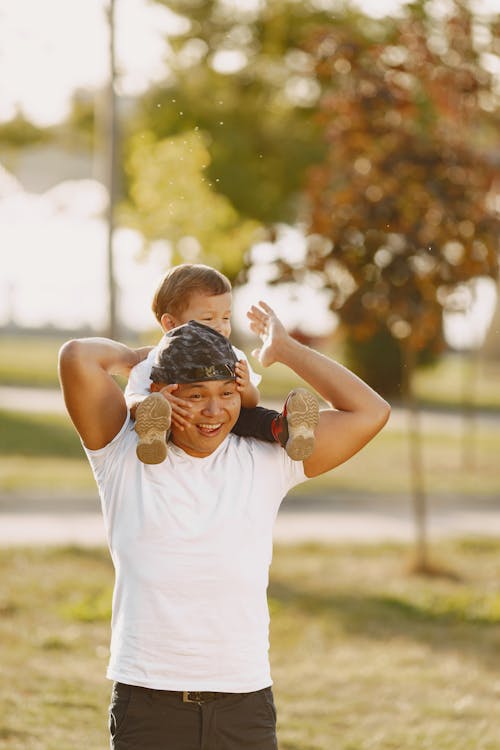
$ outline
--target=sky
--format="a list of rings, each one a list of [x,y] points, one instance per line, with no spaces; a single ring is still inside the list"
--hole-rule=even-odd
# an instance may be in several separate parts
[[[105,257],[106,231],[100,215],[106,200],[102,187],[91,180],[62,184],[41,195],[27,192],[20,184],[0,171],[0,253],[5,247],[0,272],[0,326],[13,316],[20,325],[80,325],[86,322],[100,328],[106,318]],[[107,33],[105,16],[106,0],[0,0],[0,122],[11,119],[19,107],[27,118],[42,126],[58,123],[68,114],[72,92],[78,89],[94,90],[105,83],[107,71]],[[165,35],[183,31],[186,22],[165,8],[146,0],[116,0],[116,45],[120,85],[118,94],[135,95],[165,76]],[[146,263],[141,261],[141,238],[129,230],[121,230],[116,237],[118,283],[120,287],[120,315],[126,324],[141,329],[155,325],[148,305],[157,279],[168,263],[168,248],[160,245],[154,249]],[[317,293],[304,290],[302,298],[290,304],[285,292],[266,292],[272,303],[287,309],[290,327],[302,323],[306,329],[315,328],[321,333],[332,327],[333,319],[326,311],[326,300],[322,301],[319,314]],[[364,11],[379,16],[396,13],[405,0],[355,0]],[[265,270],[254,282],[252,290],[240,293],[237,300],[237,314],[243,323],[245,306],[265,289]],[[493,11],[499,0],[477,0],[483,12]],[[235,3],[249,7],[260,0],[225,0],[228,7]],[[288,244],[300,250],[300,237],[287,235]],[[434,0],[435,6],[445,10],[447,0]],[[315,309],[313,318],[302,311]],[[44,241],[42,254],[39,250],[41,237]]]

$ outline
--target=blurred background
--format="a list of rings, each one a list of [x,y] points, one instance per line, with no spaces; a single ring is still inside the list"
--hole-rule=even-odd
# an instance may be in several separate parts
[[[267,281],[281,284],[278,300],[294,299],[287,312],[290,325],[305,333],[328,336],[340,322],[351,348],[375,338],[380,346],[412,339],[411,348],[432,354],[445,344],[458,350],[482,344],[495,306],[496,240],[498,209],[498,84],[500,69],[494,0],[465,5],[449,1],[359,3],[317,2],[160,2],[131,0],[35,3],[0,4],[2,45],[0,130],[2,263],[0,319],[3,328],[113,329],[117,335],[151,329],[155,325],[149,309],[152,287],[166,266],[181,261],[206,261],[222,269],[235,283],[251,283],[251,299]],[[110,217],[114,232],[108,247]]]
[[[500,26],[498,0],[0,0],[0,532],[2,545],[54,543],[102,544],[103,537],[94,480],[58,393],[57,352],[62,342],[77,335],[109,335],[135,345],[155,342],[160,337],[150,305],[159,276],[173,263],[204,262],[219,268],[234,284],[233,342],[251,352],[245,314],[249,304],[263,298],[274,307],[294,337],[340,359],[391,401],[393,412],[388,427],[363,452],[335,471],[294,490],[276,527],[279,541],[405,543],[397,553],[387,547],[360,554],[359,549],[302,550],[295,563],[288,551],[278,553],[275,575],[283,581],[270,593],[284,650],[275,660],[290,728],[284,737],[284,750],[329,750],[336,731],[346,738],[341,748],[498,748],[495,732],[483,717],[495,715],[487,700],[476,699],[490,667],[499,658],[498,536],[500,531],[500,302],[498,302],[499,216],[500,216]],[[89,675],[82,644],[95,636],[101,644],[92,658],[99,669],[106,654],[110,586],[100,590],[102,553],[59,552],[67,578],[54,583],[54,601],[71,596],[31,647],[48,675],[53,649],[81,662]],[[338,669],[366,678],[361,698],[351,695],[344,709],[365,737],[301,717],[301,701],[290,685],[304,683],[308,666],[300,659],[308,633],[307,652],[320,671],[326,647],[318,634],[333,626],[342,648],[334,653],[331,675]],[[416,674],[400,688],[390,663],[416,666],[442,637],[440,627],[458,626],[442,675],[469,686],[455,695],[449,726],[437,723],[427,738],[410,728],[446,695],[439,672]],[[46,566],[50,578],[52,553],[2,556],[13,592],[0,597],[7,641],[23,631],[23,594],[31,604],[45,593],[18,586],[30,565]],[[423,687],[419,696],[404,693],[399,741],[373,728],[372,688],[386,669],[388,715],[407,684]],[[263,373],[262,400],[278,407],[295,380],[278,365]],[[0,748],[42,747],[17,717],[0,728]],[[304,592],[287,595],[306,573],[340,571],[346,590],[327,594],[316,591],[317,576],[304,581]],[[365,650],[366,622],[375,643],[394,636],[402,651],[388,651],[388,662]],[[43,747],[69,747],[50,718],[62,698],[36,703],[55,735]],[[412,583],[391,577],[400,557],[431,583]],[[61,675],[52,675],[54,696],[64,695],[71,715],[71,694]],[[80,742],[98,747],[91,715]],[[296,673],[291,681],[285,648],[297,648]],[[467,536],[439,559],[443,538]],[[22,683],[15,699],[7,695],[5,717],[17,699],[25,717]],[[467,569],[471,585],[457,589],[457,570]],[[13,651],[9,685],[26,645]],[[392,590],[371,596],[373,586],[391,581]],[[358,634],[354,641],[340,639],[340,628]],[[426,709],[425,695],[431,683],[436,687]],[[469,724],[453,724],[470,710]],[[470,644],[485,644],[480,654]]]
[[[392,492],[411,499],[420,526],[426,492],[456,497],[472,490],[490,499],[498,494],[496,415],[500,408],[500,319],[498,290],[500,45],[495,1],[431,0],[340,3],[334,0],[295,1],[99,0],[8,3],[0,2],[1,67],[0,144],[0,376],[3,416],[1,491],[92,488],[92,479],[68,424],[60,421],[43,440],[32,424],[33,412],[59,408],[55,363],[58,346],[71,335],[104,334],[134,343],[153,343],[159,338],[150,304],[158,278],[172,264],[188,261],[211,263],[228,275],[235,287],[234,340],[251,350],[245,319],[247,306],[262,297],[274,305],[294,336],[343,360],[396,406],[389,431],[359,460],[375,464],[342,469],[327,480],[345,490]],[[290,384],[284,371],[274,367],[262,381],[264,399],[281,400]]]

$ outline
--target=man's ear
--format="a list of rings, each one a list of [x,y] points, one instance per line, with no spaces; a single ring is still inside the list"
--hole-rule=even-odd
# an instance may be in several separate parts
[[[150,386],[150,390],[152,393],[155,392],[159,392],[161,389],[161,384],[153,382],[151,382]]]
[[[160,322],[162,327],[165,332],[169,331],[176,327],[177,327],[178,323],[174,317],[168,313],[166,313],[161,316]]]

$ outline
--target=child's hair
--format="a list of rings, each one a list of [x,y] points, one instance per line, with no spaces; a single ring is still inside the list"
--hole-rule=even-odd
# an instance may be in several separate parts
[[[152,304],[152,309],[157,319],[161,323],[162,316],[167,313],[176,317],[188,307],[191,295],[195,292],[213,296],[219,295],[231,292],[231,284],[225,275],[210,267],[202,264],[186,264],[173,267],[167,271],[156,290]]]

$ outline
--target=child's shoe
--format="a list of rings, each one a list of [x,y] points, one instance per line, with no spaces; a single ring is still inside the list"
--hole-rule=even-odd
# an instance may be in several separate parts
[[[313,452],[315,439],[314,432],[319,420],[319,407],[318,402],[314,395],[305,389],[299,388],[290,392],[286,400],[282,414],[275,418],[272,425],[272,431],[276,441],[282,445],[292,460],[302,461],[308,458]]]
[[[136,449],[136,454],[140,461],[146,464],[158,464],[165,460],[167,453],[166,433],[171,423],[171,406],[162,394],[154,392],[137,405],[135,416],[135,430],[139,437]]]

